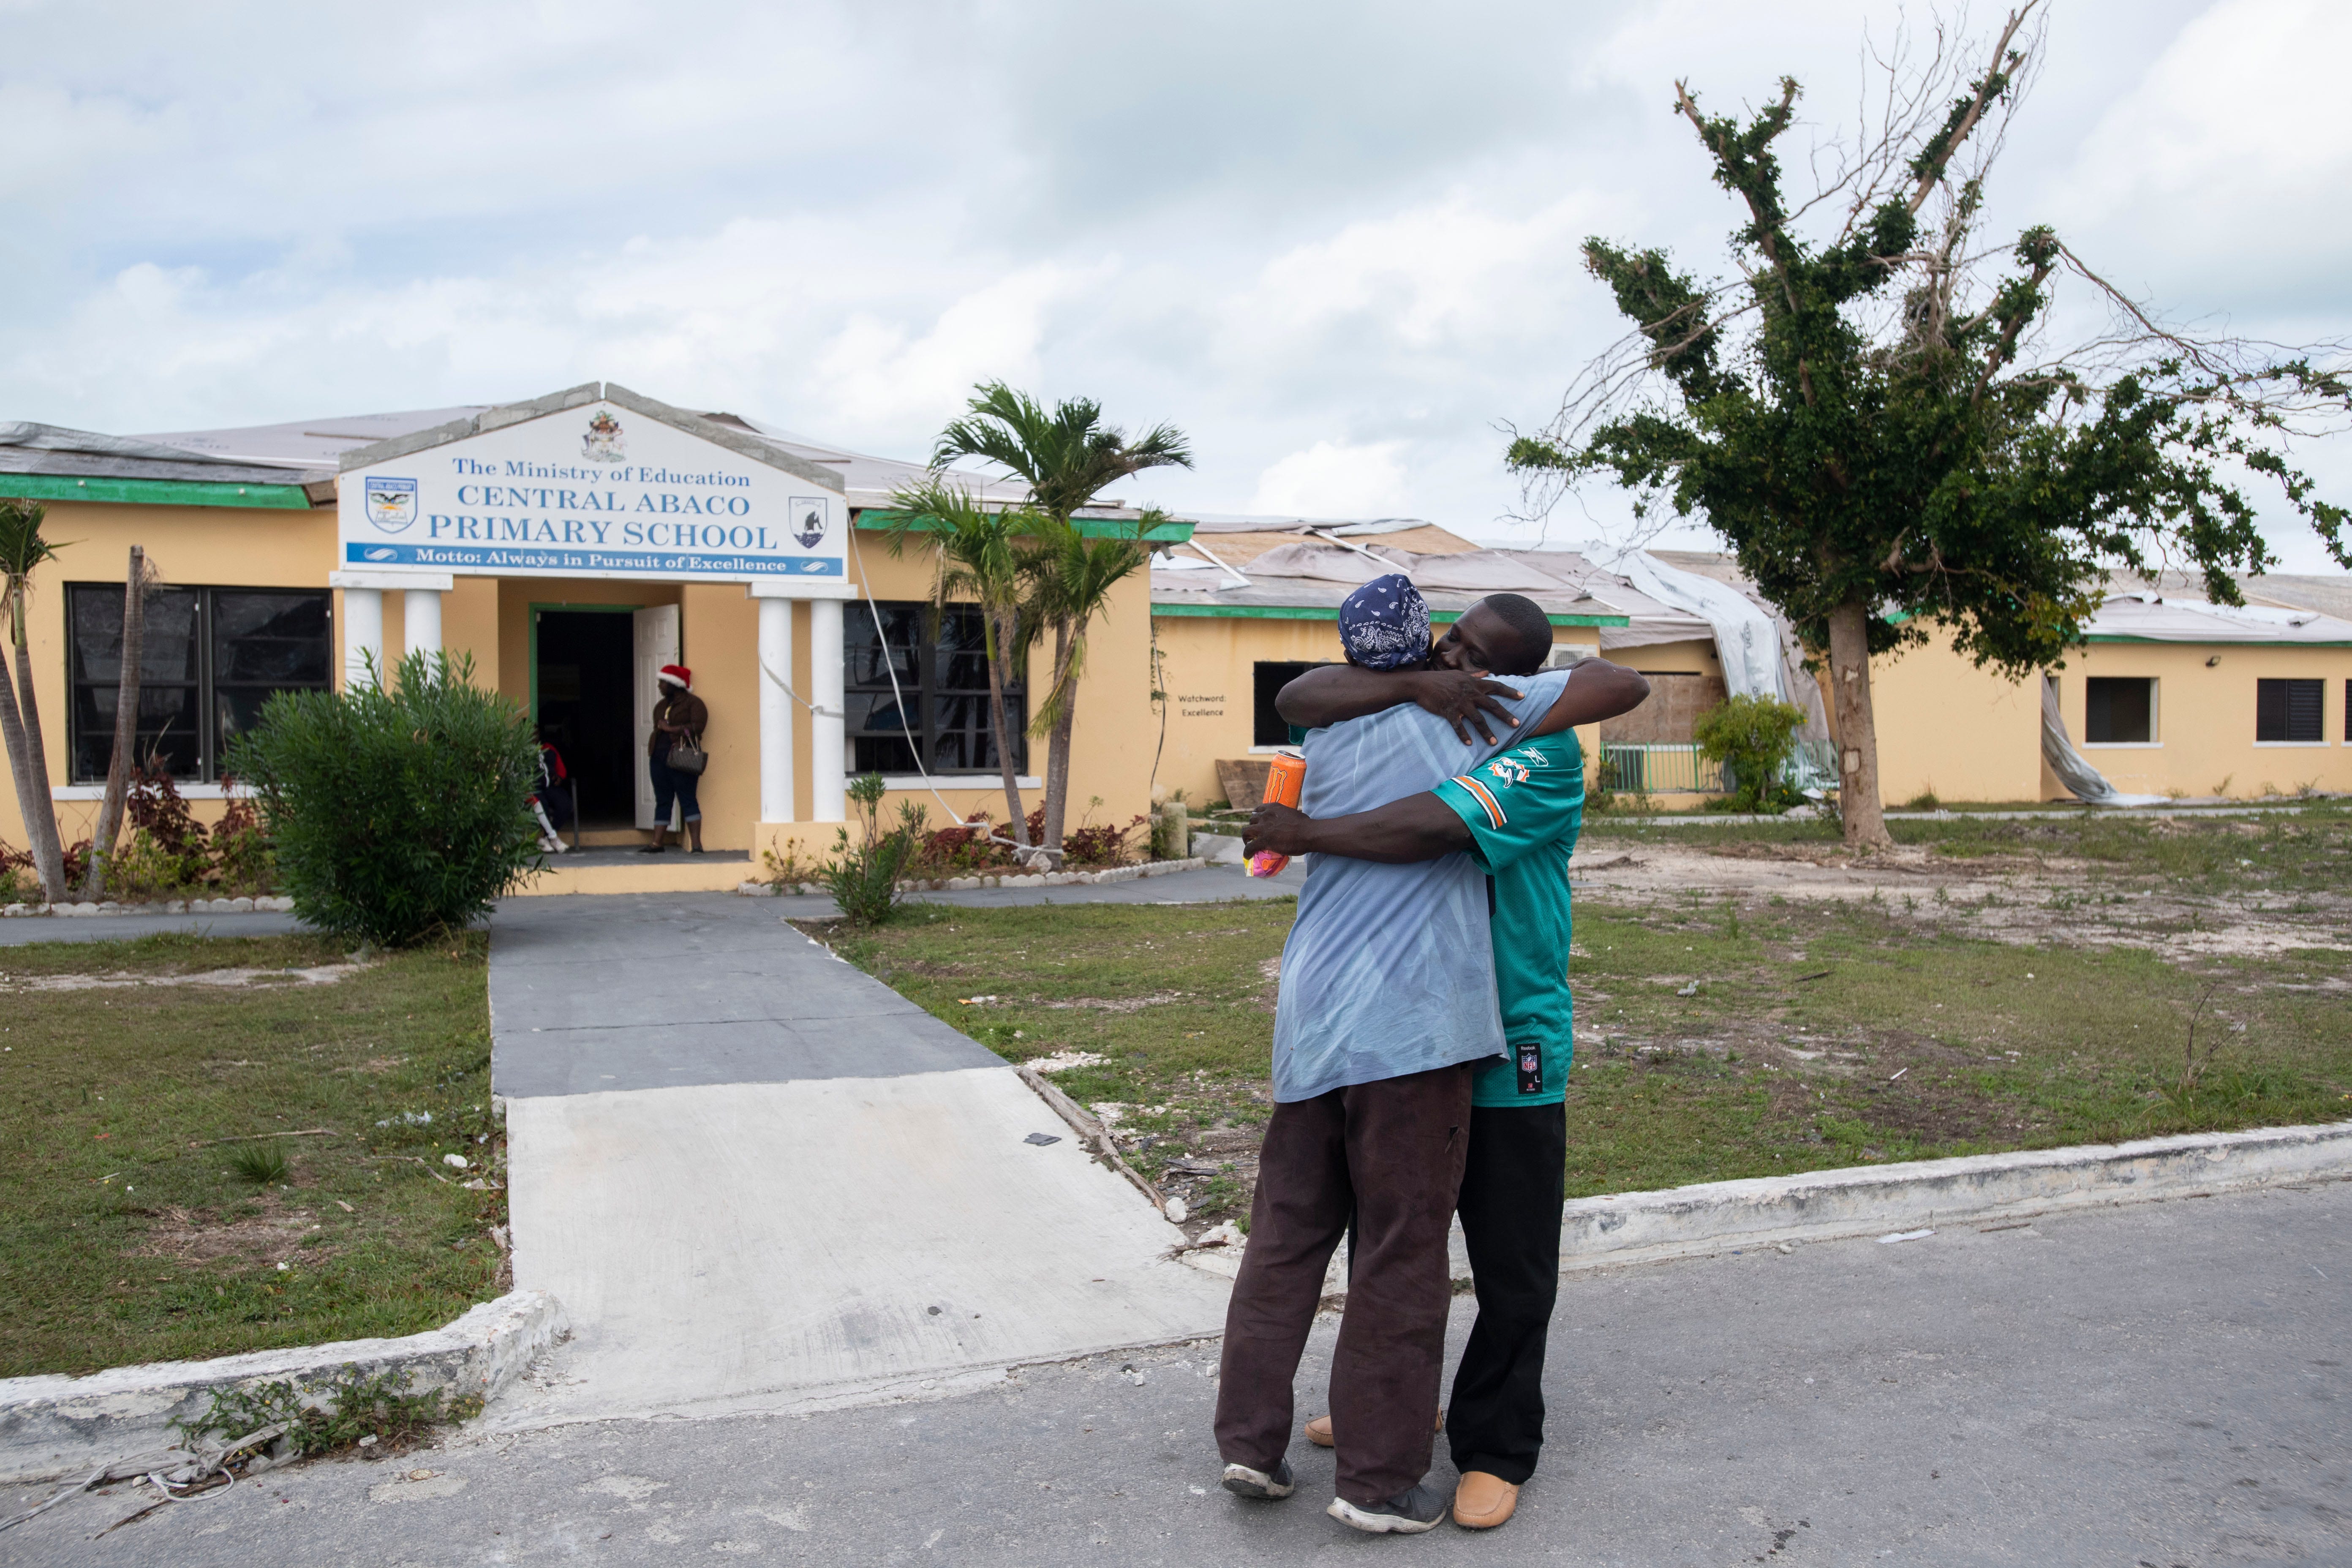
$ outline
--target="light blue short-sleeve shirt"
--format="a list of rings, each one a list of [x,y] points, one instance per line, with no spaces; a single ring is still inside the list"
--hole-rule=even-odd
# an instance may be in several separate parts
[[[1485,871],[1465,852],[1423,861],[1390,865],[1334,855],[1311,855],[1295,922],[1282,954],[1273,1056],[1274,1099],[1286,1104],[1334,1090],[1506,1053],[1497,1002]],[[1367,811],[1431,789],[1513,745],[1513,731],[1465,746],[1446,721],[1410,704],[1310,732],[1303,747],[1307,766],[1300,809],[1318,819]],[[1525,726],[1549,710],[1568,681],[1567,670],[1510,678],[1523,696],[1503,703]]]

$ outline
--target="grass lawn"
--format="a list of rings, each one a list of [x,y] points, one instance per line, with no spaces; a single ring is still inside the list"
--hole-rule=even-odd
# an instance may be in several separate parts
[[[489,1117],[486,945],[479,935],[343,969],[341,947],[318,938],[209,939],[172,935],[116,943],[39,943],[0,950],[0,988],[8,994],[0,1058],[0,1307],[13,1329],[0,1352],[0,1375],[87,1372],[135,1362],[209,1356],[351,1338],[409,1333],[440,1325],[504,1288],[505,1258],[486,1230],[506,1221],[501,1132]],[[460,1151],[477,1169],[452,1170],[442,1156]],[[289,971],[327,968],[318,984]]]
[[[2352,1115],[2352,954],[2315,950],[2171,963],[2142,948],[2028,946],[1969,937],[1881,904],[1794,902],[1753,908],[1698,898],[1642,907],[1582,904],[1572,971],[1580,1045],[1569,1089],[1570,1196],[1861,1163],[2250,1126],[2331,1121]],[[1104,1060],[1055,1077],[1078,1100],[1118,1102],[1136,1165],[1210,1220],[1244,1211],[1266,1098],[1276,964],[1294,905],[1254,904],[914,909],[902,922],[867,933],[813,925],[845,956],[1013,1061],[1080,1051]],[[2180,1089],[2189,1023],[2202,1001],[2199,1051],[2221,1042],[2187,1093]]]

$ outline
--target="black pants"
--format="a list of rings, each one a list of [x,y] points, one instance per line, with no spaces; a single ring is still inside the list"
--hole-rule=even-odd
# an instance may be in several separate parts
[[[1458,1472],[1483,1471],[1517,1486],[1531,1477],[1541,1447],[1545,1408],[1541,1386],[1549,1319],[1556,1304],[1566,1137],[1564,1104],[1528,1108],[1473,1108],[1471,1139],[1457,1200],[1479,1310],[1454,1379],[1446,1420],[1452,1458]],[[1351,1297],[1357,1234],[1351,1218],[1349,1236]]]
[[[1545,1410],[1542,1383],[1549,1325],[1558,1291],[1566,1128],[1563,1104],[1527,1108],[1475,1108],[1471,1114],[1471,1135],[1458,1205],[1477,1299],[1478,1312],[1453,1384],[1446,1426],[1454,1464],[1460,1472],[1483,1471],[1517,1486],[1532,1475],[1541,1447]]]

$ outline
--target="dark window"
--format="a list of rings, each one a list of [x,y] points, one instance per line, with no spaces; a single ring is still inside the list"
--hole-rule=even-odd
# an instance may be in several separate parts
[[[2145,743],[2156,741],[2156,681],[2147,679],[2091,678],[2087,681],[2085,742],[2093,743]]]
[[[976,606],[885,601],[875,606],[850,605],[845,614],[847,761],[851,772],[908,773],[916,771],[918,756],[931,773],[994,772],[1000,767],[993,738],[982,620]],[[1018,683],[1006,691],[1006,717],[1016,770],[1025,766],[1026,707]]]
[[[1292,729],[1276,710],[1276,700],[1283,687],[1320,664],[1311,662],[1257,662],[1254,668],[1253,746],[1283,746],[1294,743]]]
[[[2322,715],[2324,683],[2321,679],[2263,679],[2257,680],[2256,742],[2318,742],[2323,740]]]
[[[256,723],[268,697],[279,690],[331,689],[332,682],[331,595],[323,591],[172,587],[154,593],[146,605],[137,743],[141,755],[161,752],[176,778],[216,783],[230,738]],[[102,782],[110,760],[121,662],[123,589],[120,584],[71,584],[67,588],[71,636],[68,651],[70,772],[74,783]]]

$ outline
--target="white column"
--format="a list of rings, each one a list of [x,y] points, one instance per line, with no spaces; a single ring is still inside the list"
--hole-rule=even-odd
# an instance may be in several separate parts
[[[442,593],[436,590],[410,588],[404,591],[404,627],[405,653],[412,655],[421,652],[429,656],[443,650],[442,612]]]
[[[812,599],[810,603],[812,631],[812,668],[809,685],[813,713],[813,820],[824,823],[845,821],[845,736],[843,605],[838,599]]]
[[[757,599],[757,656],[761,667],[759,681],[759,730],[761,795],[761,820],[765,823],[790,822],[794,816],[793,704],[785,686],[793,680],[792,600],[782,598]]]
[[[382,588],[344,587],[342,637],[346,690],[375,684],[376,677],[369,672],[368,660],[372,658],[378,675],[383,668],[384,639]]]

